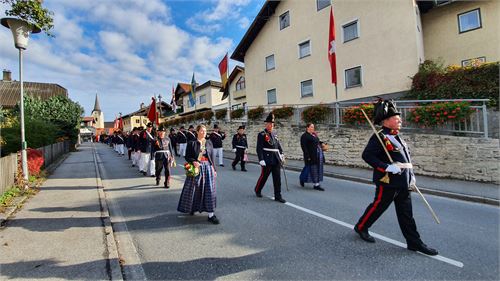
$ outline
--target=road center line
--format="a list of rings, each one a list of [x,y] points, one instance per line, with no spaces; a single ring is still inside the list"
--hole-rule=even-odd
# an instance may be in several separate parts
[[[350,224],[336,219],[319,213],[303,207],[294,204],[286,201],[285,205],[289,206],[315,216],[326,220],[353,230],[354,226]],[[420,252],[416,252],[427,257],[444,262],[457,267],[461,268],[464,266],[463,263],[440,255],[432,256],[426,255]],[[407,245],[406,244],[390,238],[384,236],[370,231],[370,234],[374,237],[378,239],[386,242],[406,249]],[[274,199],[272,196],[268,198]]]

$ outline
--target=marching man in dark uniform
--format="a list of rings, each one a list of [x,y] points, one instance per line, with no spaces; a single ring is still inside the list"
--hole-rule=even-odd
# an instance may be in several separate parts
[[[181,126],[177,135],[177,143],[179,143],[179,154],[184,157],[185,156],[187,141],[188,140],[186,134],[184,126]]]
[[[151,154],[152,144],[154,143],[155,139],[152,132],[153,126],[151,122],[149,122],[146,127],[146,129],[141,134],[139,140],[139,147],[141,158],[139,164],[139,170],[146,176],[149,169],[149,176],[154,176],[153,164],[150,163],[152,159],[151,158]]]
[[[413,217],[410,190],[416,183],[412,168],[409,149],[399,133],[402,124],[400,114],[397,110],[392,102],[380,100],[375,106],[374,111],[374,123],[382,125],[382,129],[378,133],[388,152],[395,162],[391,163],[381,143],[375,134],[373,134],[362,154],[362,159],[374,168],[373,177],[373,181],[376,185],[376,189],[374,201],[367,208],[355,226],[354,230],[364,240],[372,243],[376,240],[369,234],[368,230],[372,225],[383,213],[393,201],[394,203],[399,225],[406,240],[408,249],[414,251],[418,251],[428,255],[437,255],[438,251],[429,247],[423,243],[417,230],[416,224]]]
[[[187,141],[188,143],[192,141],[196,141],[197,139],[197,134],[194,129],[194,126],[192,125],[190,125],[188,129],[188,132],[186,133]]]
[[[209,138],[211,141],[213,145],[214,153],[214,162],[216,155],[218,158],[219,166],[224,166],[223,161],[223,148],[222,141],[226,138],[225,133],[220,131],[218,125],[214,123],[214,131],[210,134]]]
[[[244,134],[245,128],[245,126],[239,126],[238,131],[238,133],[233,136],[232,143],[233,150],[236,154],[236,156],[233,162],[232,161],[232,166],[233,170],[236,170],[236,166],[240,160],[241,162],[241,171],[247,172],[246,171],[245,166],[244,155],[248,148],[247,137],[245,133]]]
[[[132,161],[132,167],[139,166],[140,157],[139,144],[139,132],[144,128],[140,127],[134,127],[132,133],[131,137]]]
[[[287,202],[281,197],[281,181],[280,170],[282,162],[284,159],[283,151],[276,134],[273,130],[274,128],[274,116],[271,112],[265,120],[266,126],[265,130],[259,133],[257,137],[257,149],[256,149],[260,165],[262,169],[261,174],[256,184],[255,191],[257,197],[262,197],[261,192],[267,180],[268,176],[272,173],[274,189],[274,200],[283,203]]]
[[[170,130],[170,134],[168,136],[170,140],[171,144],[172,147],[175,153],[175,156],[181,156],[178,154],[177,147],[177,135],[174,128],[171,128]]]
[[[155,164],[156,185],[159,185],[161,178],[161,173],[163,168],[165,170],[165,178],[164,187],[168,189],[171,186],[169,185],[170,179],[170,167],[172,164],[174,159],[171,144],[171,140],[165,136],[166,131],[162,126],[158,131],[158,137],[153,145],[152,152],[154,156]]]

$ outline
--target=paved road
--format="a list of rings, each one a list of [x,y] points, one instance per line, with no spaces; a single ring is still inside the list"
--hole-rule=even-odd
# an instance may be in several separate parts
[[[441,219],[441,225],[436,225],[420,199],[413,195],[414,215],[423,240],[440,251],[440,256],[433,258],[406,250],[392,206],[370,230],[379,235],[376,244],[370,244],[360,240],[351,228],[372,198],[374,186],[329,178],[324,181],[325,192],[314,191],[310,188],[302,188],[297,184],[298,172],[288,172],[290,191],[282,194],[289,203],[281,204],[266,198],[255,198],[253,190],[260,168],[249,164],[248,173],[232,171],[227,160],[225,168],[219,168],[217,182],[218,206],[216,212],[221,221],[220,225],[209,225],[205,214],[186,216],[176,211],[184,177],[181,165],[173,169],[172,188],[168,190],[154,186],[154,179],[142,176],[124,157],[117,156],[109,147],[97,143],[96,148],[101,168],[104,186],[120,251],[125,262],[124,271],[126,279],[144,278],[151,279],[349,279],[378,279],[499,280],[499,208],[490,206],[427,195],[428,199]],[[272,196],[272,188],[270,180],[263,191],[263,195]]]

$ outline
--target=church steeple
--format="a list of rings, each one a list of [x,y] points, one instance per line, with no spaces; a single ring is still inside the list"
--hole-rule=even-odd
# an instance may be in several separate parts
[[[93,112],[95,111],[99,111],[99,112],[101,111],[98,98],[97,94],[96,93],[95,103],[94,107]]]

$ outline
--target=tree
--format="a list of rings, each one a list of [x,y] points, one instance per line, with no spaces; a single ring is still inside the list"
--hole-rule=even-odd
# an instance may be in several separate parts
[[[53,27],[53,13],[47,9],[43,8],[42,5],[43,0],[0,0],[0,3],[9,4],[12,9],[4,11],[7,16],[11,16],[27,22],[31,25],[39,28],[45,32],[49,37],[54,37],[50,31]]]

